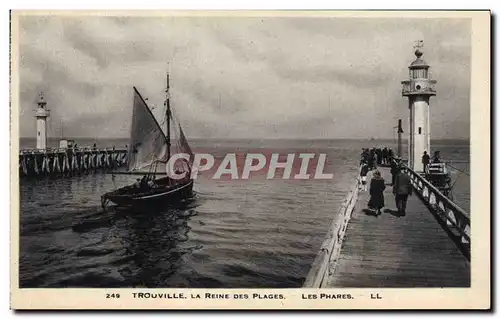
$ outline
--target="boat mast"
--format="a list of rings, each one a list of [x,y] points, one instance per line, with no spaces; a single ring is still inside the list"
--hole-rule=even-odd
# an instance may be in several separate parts
[[[170,90],[169,79],[169,73],[167,70],[167,78],[166,99],[165,103],[166,109],[166,113],[167,133],[167,143],[166,141],[167,147],[167,164],[170,157],[170,149],[171,145],[170,138],[171,140],[170,133],[170,119],[171,115],[170,102],[170,95],[169,88]]]

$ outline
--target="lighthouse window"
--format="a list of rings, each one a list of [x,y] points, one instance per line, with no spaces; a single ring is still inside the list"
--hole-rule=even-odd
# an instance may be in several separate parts
[[[412,78],[416,79],[419,78],[427,78],[428,72],[426,69],[415,69],[411,72]]]
[[[38,136],[40,136],[40,132],[38,132]]]
[[[422,129],[420,126],[418,129],[418,133],[421,134],[422,132],[421,133]]]

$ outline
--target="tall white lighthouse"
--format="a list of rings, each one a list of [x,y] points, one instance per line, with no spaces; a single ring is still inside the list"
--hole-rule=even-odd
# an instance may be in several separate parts
[[[429,72],[429,67],[422,58],[423,53],[421,49],[423,45],[423,41],[418,41],[415,53],[416,59],[409,65],[409,80],[402,81],[402,95],[408,97],[409,107],[409,113],[408,163],[409,167],[418,172],[423,172],[422,158],[424,151],[431,156],[430,141],[430,114],[429,103],[430,97],[436,95],[435,85],[436,81],[430,79]]]
[[[49,112],[46,108],[46,101],[44,100],[43,93],[40,93],[40,96],[37,102],[38,106],[35,117],[36,117],[37,138],[36,147],[38,149],[46,149],[47,145],[47,129],[46,127],[47,117],[49,117]]]

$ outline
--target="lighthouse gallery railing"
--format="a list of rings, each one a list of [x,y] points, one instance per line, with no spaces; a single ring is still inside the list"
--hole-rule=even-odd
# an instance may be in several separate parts
[[[402,86],[402,93],[405,94],[414,94],[431,93],[435,94],[436,92],[436,87],[435,87],[437,82],[434,80],[430,80],[426,81],[426,82],[428,86],[424,88],[422,88],[416,87],[420,85],[418,81],[412,80],[406,80],[401,82]]]

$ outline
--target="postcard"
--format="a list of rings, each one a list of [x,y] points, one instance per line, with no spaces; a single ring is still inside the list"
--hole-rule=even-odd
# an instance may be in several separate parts
[[[319,309],[491,309],[491,243],[490,154],[490,15],[489,11],[47,11],[15,10],[11,12],[11,262],[11,308],[20,310],[47,309]]]

